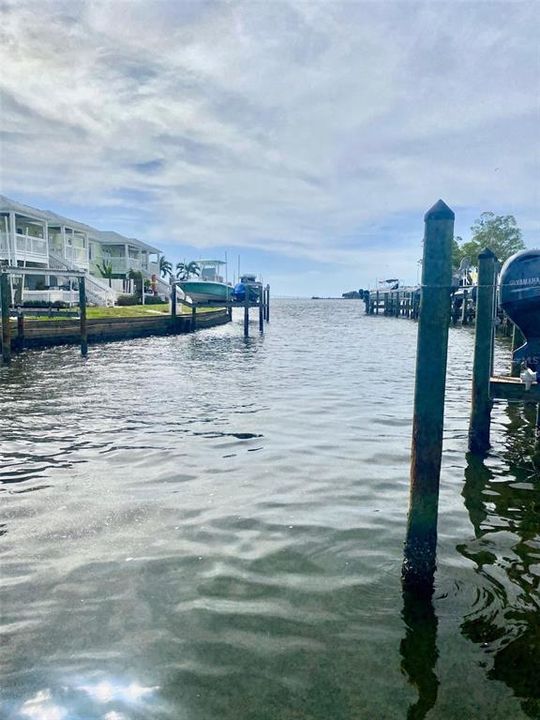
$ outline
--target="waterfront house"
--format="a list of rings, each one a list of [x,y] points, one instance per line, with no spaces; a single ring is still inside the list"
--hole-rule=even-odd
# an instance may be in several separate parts
[[[139,271],[149,280],[154,274],[158,279],[158,290],[163,293],[168,292],[168,285],[159,278],[160,250],[137,239],[125,237],[115,232],[99,230],[83,223],[63,217],[52,212],[33,208],[0,195],[0,262],[15,267],[43,268],[44,275],[27,277],[27,290],[38,300],[36,293],[49,291],[48,299],[52,299],[51,290],[56,293],[55,299],[62,299],[62,293],[66,293],[66,284],[60,270],[84,270],[88,272],[87,291],[89,301],[98,304],[111,304],[115,302],[118,294],[129,289],[129,271]],[[99,269],[104,263],[113,270],[111,278],[105,279]]]

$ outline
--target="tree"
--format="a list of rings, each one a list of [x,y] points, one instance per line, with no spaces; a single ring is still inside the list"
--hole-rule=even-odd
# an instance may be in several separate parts
[[[459,260],[466,258],[472,265],[476,265],[479,253],[488,246],[494,252],[500,262],[504,262],[512,255],[525,247],[520,230],[513,215],[498,216],[491,212],[483,212],[471,228],[472,236],[470,240],[462,244],[459,249],[460,253]]]
[[[182,262],[177,263],[176,268],[176,275],[177,279],[182,280],[188,280],[192,276],[200,276],[200,266],[194,261],[188,262],[190,263]]]
[[[159,263],[159,268],[160,276],[164,278],[172,276],[172,265],[164,256],[160,256]]]
[[[112,278],[114,274],[113,271],[113,266],[111,262],[103,261],[101,265],[97,264],[95,265],[103,277],[109,279],[109,287],[112,287]]]

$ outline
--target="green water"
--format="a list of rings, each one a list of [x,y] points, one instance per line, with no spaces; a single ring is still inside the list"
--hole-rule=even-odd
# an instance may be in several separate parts
[[[438,565],[433,602],[418,603],[402,596],[399,577],[406,520],[416,324],[405,320],[365,317],[358,302],[275,301],[266,335],[243,339],[240,315],[233,324],[188,335],[91,346],[86,362],[74,347],[50,349],[16,356],[10,368],[1,368],[1,522],[2,718],[48,720],[271,720],[512,719],[540,718],[540,477],[533,451],[533,413],[499,404],[493,414],[493,450],[484,462],[466,456],[473,334],[465,329],[451,329],[444,458],[441,484]],[[500,347],[497,362],[503,370],[509,366],[509,351]]]

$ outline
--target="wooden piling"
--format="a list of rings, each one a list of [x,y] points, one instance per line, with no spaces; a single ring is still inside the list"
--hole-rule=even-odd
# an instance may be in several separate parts
[[[194,332],[197,328],[197,309],[195,305],[193,305],[191,313],[191,332]]]
[[[270,285],[267,285],[266,288],[267,293],[266,294],[266,321],[269,322],[270,318]]]
[[[175,283],[171,283],[171,293],[170,297],[171,305],[171,319],[176,322],[177,312],[177,287]]]
[[[469,450],[473,453],[484,453],[490,448],[490,426],[492,403],[490,396],[490,380],[492,372],[494,337],[495,294],[498,262],[495,254],[489,249],[484,249],[479,256],[477,300],[476,307],[475,345],[473,370],[471,414],[469,428]]]
[[[462,326],[468,325],[468,290],[464,288],[463,293],[463,300],[461,316],[461,320]]]
[[[83,276],[79,278],[79,305],[80,327],[80,337],[81,355],[86,356],[88,352],[87,322],[86,311],[86,300],[85,281],[85,277]]]
[[[249,306],[250,300],[249,295],[250,287],[246,282],[244,285],[245,289],[244,308],[244,337],[249,337]]]
[[[11,331],[9,314],[10,300],[10,293],[9,276],[5,273],[0,273],[0,294],[1,308],[2,330],[2,359],[5,364],[9,364],[11,360]]]
[[[454,231],[454,212],[440,199],[425,215],[425,226],[422,279],[422,288],[418,332],[410,481],[410,499],[402,575],[404,587],[428,591],[432,587],[436,557],[438,503],[442,448],[448,338],[451,307],[452,243]]]
[[[264,333],[264,292],[262,287],[260,287],[259,292],[259,329],[260,333]]]
[[[17,349],[20,353],[24,348],[24,314],[21,308],[19,308],[17,316]]]
[[[378,315],[379,313],[379,309],[380,297],[379,290],[377,290],[375,296],[375,314]]]

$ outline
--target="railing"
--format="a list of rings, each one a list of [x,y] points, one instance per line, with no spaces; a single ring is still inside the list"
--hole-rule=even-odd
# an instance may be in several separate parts
[[[20,234],[16,234],[15,239],[15,250],[16,258],[10,258],[13,262],[14,259],[23,260],[28,257],[31,260],[43,262],[47,260],[48,254],[48,250],[47,241],[43,238]],[[14,252],[10,242],[10,238],[8,234],[4,232],[0,232],[0,254],[6,258]]]
[[[90,275],[86,275],[86,290],[88,301],[98,305],[111,305],[115,303],[117,298],[117,292],[109,286],[107,280]],[[49,263],[51,270],[56,270],[60,275],[62,270],[67,270],[74,269],[73,264],[63,258],[56,256],[50,253]]]
[[[20,234],[16,234],[16,251],[18,256],[32,255],[37,256],[48,257],[48,249],[47,242],[45,239],[27,235]]]

